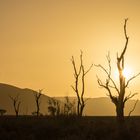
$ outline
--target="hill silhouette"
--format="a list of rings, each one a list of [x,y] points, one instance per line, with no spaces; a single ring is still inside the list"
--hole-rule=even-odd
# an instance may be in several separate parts
[[[26,114],[30,115],[31,113],[35,111],[36,107],[35,105],[34,94],[38,92],[31,89],[26,88],[24,89],[16,87],[11,85],[0,83],[0,108],[5,109],[7,110],[7,114],[13,115],[14,114],[13,105],[11,99],[10,100],[9,96],[16,97],[19,93],[19,99],[21,102],[21,106],[20,113],[18,114],[26,115]],[[41,99],[41,110],[39,110],[45,114],[47,111],[47,101],[49,97],[45,95],[43,95]]]
[[[24,88],[24,89],[18,87],[2,83],[0,83],[0,109],[6,109],[8,115],[13,115],[14,113],[14,112],[11,99],[10,100],[9,95],[13,97],[17,96],[18,93],[19,95],[19,99],[21,102],[21,109],[19,114],[24,115],[31,115],[32,112],[35,111],[35,105],[34,94],[38,92],[28,88]],[[109,98],[105,97],[102,97],[98,98],[91,98],[87,101],[84,112],[84,115],[91,116],[114,116],[115,114],[115,107],[111,102]],[[48,104],[48,100],[50,97],[44,94],[43,95],[41,98],[41,108],[40,112],[44,114],[47,114],[48,110],[47,111]],[[129,111],[132,109],[135,102],[135,100],[131,100],[127,102],[125,108],[125,115],[128,115]],[[132,115],[140,115],[140,103],[138,102],[136,107]],[[64,102],[64,97],[54,97],[57,99],[61,101],[62,102]],[[71,100],[74,100],[75,98],[70,96]]]

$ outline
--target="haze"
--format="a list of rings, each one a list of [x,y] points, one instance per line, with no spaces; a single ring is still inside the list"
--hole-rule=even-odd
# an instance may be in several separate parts
[[[87,69],[92,63],[96,64],[100,63],[106,66],[106,55],[109,50],[110,52],[114,68],[116,61],[116,53],[121,51],[124,46],[125,40],[123,32],[123,28],[124,18],[129,18],[127,30],[130,39],[126,56],[126,67],[130,67],[132,70],[132,75],[137,74],[140,70],[139,56],[140,48],[140,1],[136,0],[85,0],[11,0],[0,0],[0,82],[15,85],[23,88],[28,87],[36,90],[44,88],[45,93],[50,96],[74,96],[75,94],[70,86],[74,84],[73,69],[70,59],[73,54],[78,64],[80,51],[83,50],[84,64]],[[97,73],[100,77],[100,72],[94,67],[88,74],[86,78],[86,91],[85,95],[89,97],[93,97],[106,96],[105,91],[100,89],[95,78]],[[136,78],[131,84],[130,89],[135,92],[140,92],[140,78]]]

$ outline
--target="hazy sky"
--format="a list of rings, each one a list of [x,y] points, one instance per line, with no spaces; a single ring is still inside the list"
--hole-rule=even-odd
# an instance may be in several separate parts
[[[126,66],[132,69],[132,75],[140,71],[140,17],[140,0],[0,0],[0,82],[6,83],[18,86],[22,88],[28,87],[36,90],[44,88],[45,93],[50,96],[61,96],[67,95],[74,96],[75,94],[69,85],[74,84],[73,73],[73,68],[70,60],[72,55],[74,55],[77,63],[79,59],[80,50],[83,50],[84,63],[87,68],[92,63],[96,64],[100,63],[106,66],[106,55],[109,50],[112,58],[113,67],[116,62],[116,52],[119,52],[123,49],[125,41],[123,30],[124,18],[128,17],[129,19],[127,26],[127,29],[130,39],[126,56]],[[92,97],[105,96],[107,91],[99,88],[96,79],[96,74],[102,77],[101,72],[94,66],[86,78],[86,95]],[[129,88],[135,92],[140,91],[140,76],[131,84],[133,88]]]

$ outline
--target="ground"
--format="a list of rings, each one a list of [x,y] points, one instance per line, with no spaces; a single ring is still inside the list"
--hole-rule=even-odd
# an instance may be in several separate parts
[[[123,125],[119,125],[116,120],[115,117],[84,117],[80,118],[76,117],[68,117],[64,116],[56,117],[47,117],[41,116],[43,117],[25,116],[20,116],[17,118],[13,116],[3,116],[1,117],[0,118],[0,140],[127,140],[140,140],[140,117],[133,117],[127,118],[125,119],[125,123]]]

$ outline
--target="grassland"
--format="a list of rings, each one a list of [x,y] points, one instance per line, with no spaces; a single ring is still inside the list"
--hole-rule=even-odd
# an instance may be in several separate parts
[[[76,117],[67,117],[63,116],[57,117],[47,117],[41,116],[43,117],[24,116],[20,116],[17,118],[13,116],[4,116],[0,117],[0,140],[140,140],[140,117],[132,117],[128,119],[126,117],[125,124],[121,126],[117,124],[115,117],[84,117],[80,118]]]

